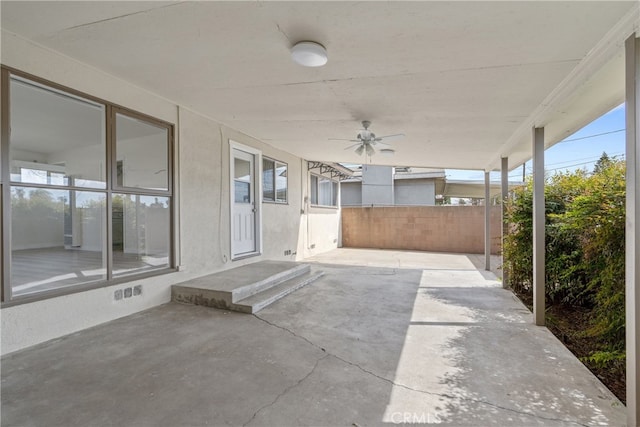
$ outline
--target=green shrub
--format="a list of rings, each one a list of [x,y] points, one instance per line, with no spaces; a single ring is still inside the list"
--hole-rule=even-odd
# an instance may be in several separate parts
[[[545,188],[546,215],[545,228],[545,289],[547,305],[561,304],[591,309],[590,327],[585,333],[594,338],[601,346],[601,351],[594,353],[591,361],[596,364],[619,363],[620,357],[624,357],[625,315],[624,311],[625,249],[625,165],[623,161],[610,158],[604,154],[591,174],[581,171],[559,174],[546,179]],[[503,245],[504,263],[503,268],[508,273],[509,283],[516,293],[527,296],[532,293],[532,208],[533,190],[532,181],[528,180],[523,187],[516,189],[507,204],[505,218],[510,228]]]

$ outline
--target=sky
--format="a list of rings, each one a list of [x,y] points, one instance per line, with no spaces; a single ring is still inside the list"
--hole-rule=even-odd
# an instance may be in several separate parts
[[[622,104],[545,151],[545,170],[550,174],[566,171],[571,171],[581,168],[591,171],[604,151],[611,157],[624,158],[625,148],[625,113],[624,104]],[[446,169],[447,180],[484,180],[484,173],[480,171],[458,170]],[[509,173],[509,181],[521,181],[524,169],[520,166]],[[531,160],[525,164],[526,175],[532,174]],[[491,172],[491,180],[500,180],[500,172]]]

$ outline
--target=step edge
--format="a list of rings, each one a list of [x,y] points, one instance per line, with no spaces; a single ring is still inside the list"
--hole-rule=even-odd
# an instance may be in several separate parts
[[[198,305],[222,309],[230,309],[231,302],[230,302],[229,298],[225,298],[226,295],[220,295],[222,292],[197,288],[181,287],[186,291],[180,291],[172,286],[171,291],[171,301],[184,304]],[[217,295],[210,295],[212,294],[219,294]]]
[[[309,272],[310,275],[289,288],[284,289],[283,291],[266,299],[267,300],[260,301],[250,305],[248,304],[242,304],[242,301],[260,294],[258,293],[231,304],[232,310],[238,308],[240,312],[254,314],[277,301],[323,277],[325,273],[322,271],[312,273]],[[268,288],[263,291],[269,290]],[[288,280],[294,279],[292,278]]]
[[[310,272],[311,268],[310,264],[301,263],[286,270],[280,272],[256,282],[251,283],[232,290],[221,290],[202,288],[182,283],[171,285],[171,300],[174,301],[189,304],[194,304],[189,301],[199,296],[199,300],[215,299],[221,302],[223,301],[228,305],[246,298],[276,286],[288,280],[302,276]],[[180,294],[190,294],[186,298]],[[214,306],[218,308],[225,308],[218,305]]]
[[[266,290],[276,286],[284,282],[301,276],[311,271],[311,267],[310,264],[303,263],[263,279],[237,288],[231,291],[227,291],[231,296],[231,303],[235,303]]]

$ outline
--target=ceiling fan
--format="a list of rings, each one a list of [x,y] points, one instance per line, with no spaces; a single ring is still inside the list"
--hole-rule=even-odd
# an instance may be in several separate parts
[[[347,150],[356,147],[355,152],[356,154],[360,155],[364,152],[370,156],[376,153],[374,146],[379,145],[391,146],[386,142],[389,141],[395,140],[405,137],[403,133],[383,136],[378,137],[371,131],[369,129],[371,122],[365,119],[362,123],[363,129],[358,134],[356,139],[349,139],[329,138],[329,140],[347,141],[356,143],[344,149]],[[394,150],[388,149],[384,149],[380,151],[388,151],[391,155]]]

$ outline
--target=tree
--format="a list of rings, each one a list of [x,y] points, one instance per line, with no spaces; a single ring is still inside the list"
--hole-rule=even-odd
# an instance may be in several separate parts
[[[599,174],[613,163],[613,160],[608,156],[606,152],[603,152],[600,158],[596,163],[594,167],[594,174]]]

